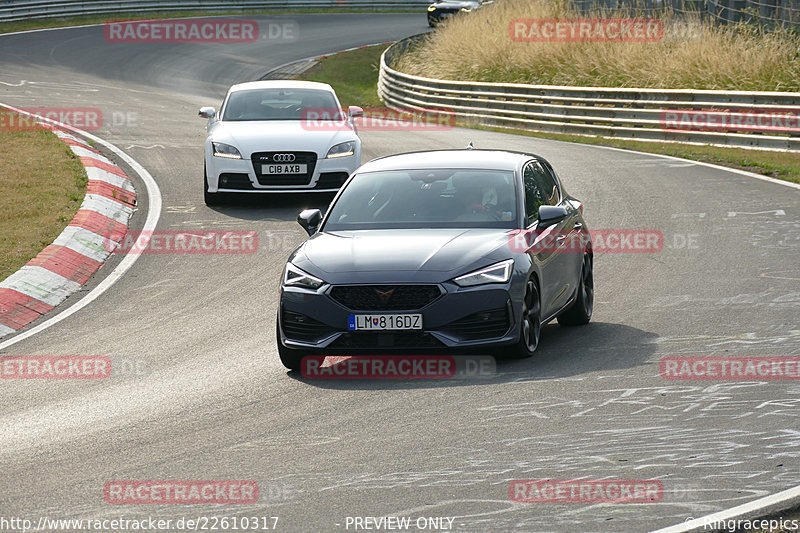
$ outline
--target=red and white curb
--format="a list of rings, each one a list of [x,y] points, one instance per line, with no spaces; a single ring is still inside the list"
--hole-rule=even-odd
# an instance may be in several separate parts
[[[129,221],[136,207],[136,194],[133,184],[124,171],[80,138],[55,127],[49,127],[54,134],[61,138],[80,159],[88,176],[87,192],[77,214],[55,241],[19,270],[0,283],[0,337],[13,333],[50,311],[72,294],[80,289],[101,266],[126,235]]]

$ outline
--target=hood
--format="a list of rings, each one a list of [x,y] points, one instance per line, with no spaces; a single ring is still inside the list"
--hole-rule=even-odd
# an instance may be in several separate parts
[[[349,282],[355,282],[352,273],[363,273],[365,282],[384,277],[386,272],[392,272],[392,281],[442,281],[512,256],[508,247],[508,229],[449,229],[375,230],[345,231],[316,234],[299,248],[291,259],[298,267],[311,269],[311,273],[317,273],[329,282],[336,283],[343,279]]]
[[[249,159],[252,153],[266,151],[313,151],[324,158],[331,146],[339,143],[359,139],[351,126],[345,122],[325,123],[322,127],[314,128],[306,122],[297,120],[275,120],[273,121],[221,121],[216,123],[210,132],[211,142],[221,142],[235,146],[242,154],[243,158]]]

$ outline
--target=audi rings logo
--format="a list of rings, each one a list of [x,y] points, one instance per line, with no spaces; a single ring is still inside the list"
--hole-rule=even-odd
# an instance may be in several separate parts
[[[275,154],[272,158],[274,162],[291,162],[295,161],[295,155],[290,153],[286,153],[288,154]]]

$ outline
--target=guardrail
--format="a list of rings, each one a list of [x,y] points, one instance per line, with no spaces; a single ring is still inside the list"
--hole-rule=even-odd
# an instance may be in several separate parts
[[[397,71],[392,66],[400,55],[422,38],[424,34],[404,39],[386,49],[381,58],[377,93],[387,106],[400,109],[444,113],[490,125],[498,125],[544,132],[583,135],[636,140],[690,143],[778,150],[800,150],[800,93],[585,87],[554,86],[443,80],[414,76]],[[707,131],[666,127],[678,124],[669,113],[687,111],[678,118],[705,116],[707,127],[715,120],[727,120],[726,126]],[[744,131],[732,123],[737,120],[761,122]],[[778,120],[779,126],[789,124],[791,128],[776,127],[774,120]],[[764,125],[763,121],[771,118],[774,122]]]
[[[321,8],[342,10],[371,9],[424,8],[429,5],[429,1],[409,0],[379,1],[359,0],[244,0],[233,2],[221,2],[217,0],[119,0],[115,1],[95,0],[0,0],[0,22],[8,22],[20,20],[120,13],[163,11],[186,11],[191,10],[212,11],[227,11],[263,9],[317,9]]]

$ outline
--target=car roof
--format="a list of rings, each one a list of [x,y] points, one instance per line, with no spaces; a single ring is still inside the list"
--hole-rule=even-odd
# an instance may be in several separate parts
[[[387,156],[375,159],[365,164],[359,169],[359,173],[389,170],[406,170],[442,168],[458,168],[504,170],[514,171],[527,160],[541,158],[533,154],[510,151],[470,149],[422,151]]]
[[[333,92],[332,87],[328,84],[308,81],[290,80],[263,80],[236,84],[230,87],[229,92],[233,92],[245,90],[274,88],[285,89],[311,89],[324,90]]]

